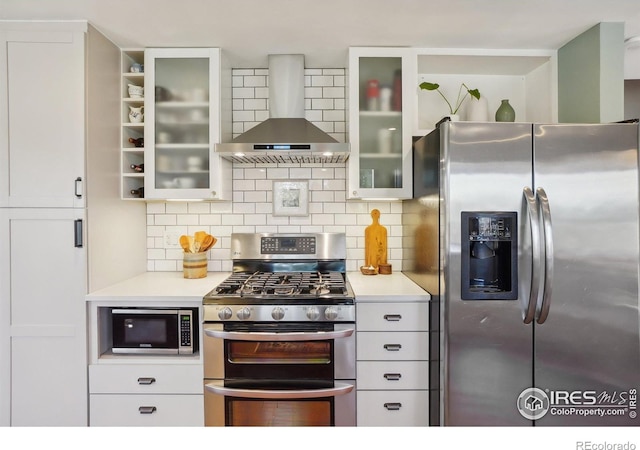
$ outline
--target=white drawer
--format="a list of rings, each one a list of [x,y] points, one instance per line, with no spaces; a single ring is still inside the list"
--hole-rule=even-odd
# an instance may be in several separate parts
[[[358,331],[429,331],[429,307],[427,302],[413,303],[356,303],[356,323]]]
[[[392,390],[399,389],[403,390],[420,389],[429,389],[429,374],[428,370],[429,364],[427,361],[395,361],[391,362],[373,361],[359,361],[357,364],[357,383],[358,389],[371,390]]]
[[[204,405],[203,394],[197,395],[129,395],[107,394],[90,395],[90,426],[204,426]]]
[[[357,358],[358,362],[364,360],[385,361],[412,360],[428,360],[429,338],[429,332],[358,332],[356,338]]]
[[[357,426],[429,426],[429,391],[357,391]]]
[[[89,365],[89,385],[90,393],[128,393],[145,394],[170,393],[203,394],[203,370],[201,365],[186,364],[182,365],[177,364],[173,365]]]

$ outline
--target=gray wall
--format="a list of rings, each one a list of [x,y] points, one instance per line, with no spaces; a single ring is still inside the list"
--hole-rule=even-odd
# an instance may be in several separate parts
[[[624,119],[624,23],[600,23],[575,38],[558,50],[558,110],[559,122],[589,123],[612,122]]]

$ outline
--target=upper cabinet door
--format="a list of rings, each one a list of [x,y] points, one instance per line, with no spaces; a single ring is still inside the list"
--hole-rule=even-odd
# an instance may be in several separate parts
[[[69,31],[8,31],[0,29],[0,70],[5,76],[0,77],[0,181],[0,207],[83,207],[85,203],[84,197],[85,157],[85,36],[83,32]]]
[[[412,197],[412,186],[411,151],[412,147],[411,122],[414,99],[415,89],[412,85],[414,71],[412,67],[415,59],[408,48],[351,48],[349,52],[349,76],[350,132],[351,154],[349,162],[349,179],[348,198],[357,199],[377,198],[390,199],[405,199]]]
[[[145,171],[145,199],[188,199],[231,200],[231,164],[214,153],[214,144],[221,141],[221,54],[218,48],[177,48],[173,49],[145,49],[145,109],[144,113]]]

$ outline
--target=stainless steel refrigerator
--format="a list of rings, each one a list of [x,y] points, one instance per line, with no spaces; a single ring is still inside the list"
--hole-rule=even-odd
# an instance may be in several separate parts
[[[431,421],[433,425],[639,426],[637,392],[640,387],[639,262],[639,233],[638,124],[554,124],[447,122],[414,143],[414,199],[403,203],[404,250],[403,272],[431,293]]]

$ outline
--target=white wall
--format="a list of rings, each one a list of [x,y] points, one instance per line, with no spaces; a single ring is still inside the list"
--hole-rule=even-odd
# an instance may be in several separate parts
[[[151,202],[147,204],[147,225],[148,271],[182,271],[182,249],[166,248],[165,231],[188,235],[202,229],[219,239],[209,255],[209,271],[227,271],[231,269],[230,249],[230,236],[232,232],[344,232],[347,236],[347,269],[355,271],[364,263],[364,230],[371,222],[370,211],[375,208],[381,210],[381,224],[387,228],[388,236],[389,259],[394,271],[400,271],[402,256],[401,202],[366,202],[345,200],[347,169],[344,164],[235,164],[233,172],[233,201],[221,203],[193,202]],[[347,140],[345,69],[305,69],[305,112],[306,118],[341,142]],[[268,117],[268,69],[233,69],[233,132],[235,137]],[[309,180],[309,217],[281,217],[272,215],[272,181],[288,179]]]

